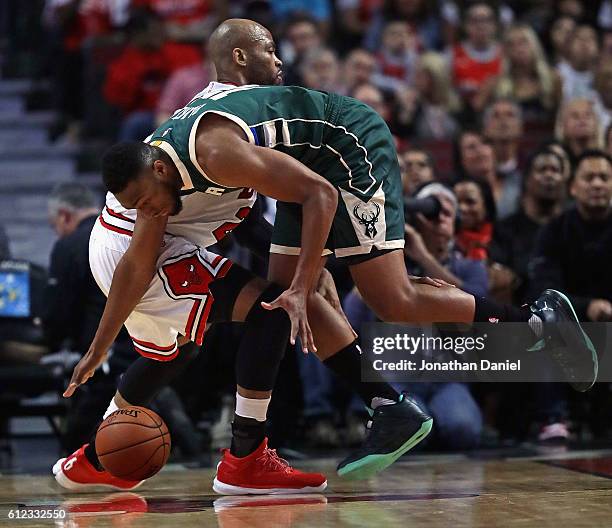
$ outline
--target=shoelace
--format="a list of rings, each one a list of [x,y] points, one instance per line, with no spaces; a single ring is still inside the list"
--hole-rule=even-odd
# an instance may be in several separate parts
[[[293,471],[293,469],[285,459],[279,457],[275,449],[266,448],[262,454],[257,459],[257,461],[261,461],[263,466],[266,466],[274,470],[284,471],[288,473]]]

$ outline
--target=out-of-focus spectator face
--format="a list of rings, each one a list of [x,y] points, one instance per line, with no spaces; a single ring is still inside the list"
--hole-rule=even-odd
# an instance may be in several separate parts
[[[570,38],[568,46],[568,56],[573,65],[578,66],[591,64],[597,58],[599,51],[599,46],[596,30],[590,26],[582,25],[575,28]]]
[[[375,70],[375,59],[372,54],[362,49],[358,49],[352,51],[346,58],[344,64],[344,77],[347,89],[350,91],[361,84],[369,83]]]
[[[569,17],[559,17],[553,24],[550,31],[550,38],[554,49],[554,53],[564,58],[567,54],[568,43],[570,36],[576,27],[576,23],[574,19]]]
[[[592,102],[581,99],[569,102],[563,112],[563,120],[562,125],[564,138],[567,140],[585,140],[593,137],[597,135],[597,120]]]
[[[608,154],[612,156],[612,126],[609,126],[607,131],[605,140],[606,150]]]
[[[325,49],[313,49],[308,52],[302,63],[300,70],[305,87],[312,89],[332,91],[336,91],[339,75],[339,65],[336,56],[331,50]]]
[[[432,181],[435,179],[432,165],[430,160],[426,153],[420,150],[409,150],[401,155],[402,162],[405,171],[403,181],[403,189],[405,194],[412,194],[415,189],[424,183]]]
[[[394,21],[386,24],[382,37],[382,44],[384,49],[388,52],[394,55],[401,55],[414,48],[415,46],[415,36],[409,24],[401,21]]]
[[[603,33],[601,40],[601,56],[612,56],[612,30],[609,29]]]
[[[74,230],[73,225],[73,215],[68,210],[60,209],[49,213],[49,223],[57,235],[61,238],[69,235]]]
[[[571,169],[571,161],[567,152],[561,144],[553,143],[547,146],[546,148],[551,151],[558,155],[563,161],[563,173],[565,181],[569,180],[570,173]]]
[[[465,18],[465,29],[468,39],[472,45],[478,48],[489,46],[493,42],[495,34],[497,21],[494,10],[485,3],[478,3],[468,9]]]
[[[315,24],[309,21],[302,21],[291,24],[287,30],[286,36],[297,57],[303,56],[308,50],[319,47],[322,43],[320,34]]]
[[[609,57],[602,60],[595,74],[594,85],[602,101],[607,108],[612,108],[612,61]]]
[[[510,101],[497,101],[492,107],[485,121],[483,133],[490,141],[518,141],[523,133],[523,126],[520,108],[515,104]]]
[[[512,65],[525,67],[532,65],[535,61],[535,51],[529,38],[526,31],[522,28],[515,28],[508,30],[505,40],[505,54]]]
[[[388,113],[383,94],[377,87],[371,84],[364,84],[357,87],[354,91],[352,95],[354,98],[366,104],[372,108],[387,121],[388,117]]]
[[[480,189],[476,183],[467,181],[458,182],[454,187],[454,191],[458,201],[459,210],[461,217],[461,225],[462,229],[473,230],[479,229],[486,219],[486,210],[485,201]]]
[[[554,154],[545,152],[540,154],[533,160],[530,173],[527,175],[526,188],[526,193],[538,200],[557,202],[563,199],[566,194],[566,178],[563,167],[562,161]]]
[[[473,133],[464,133],[460,139],[460,155],[465,173],[471,177],[477,178],[481,178],[495,170],[495,157],[492,147],[484,141],[480,135]]]
[[[593,213],[600,213],[609,209],[612,198],[612,166],[607,159],[599,157],[589,157],[582,160],[577,167],[571,187],[571,193],[580,208]]]

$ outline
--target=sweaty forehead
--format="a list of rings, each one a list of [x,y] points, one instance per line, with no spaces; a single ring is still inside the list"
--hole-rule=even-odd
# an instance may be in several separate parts
[[[249,30],[249,37],[252,42],[269,41],[273,41],[272,35],[267,29],[262,26],[257,24],[253,24]]]

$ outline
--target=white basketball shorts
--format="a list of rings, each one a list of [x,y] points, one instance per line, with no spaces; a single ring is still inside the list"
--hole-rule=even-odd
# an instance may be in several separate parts
[[[187,337],[198,345],[202,344],[206,323],[214,299],[208,290],[211,282],[226,275],[232,265],[230,260],[210,252],[181,237],[165,235],[162,250],[157,262],[157,272],[143,297],[125,322],[125,326],[133,341],[136,351],[145,357],[162,361],[172,360],[178,353],[177,338],[179,334]],[[108,296],[116,266],[129,246],[134,223],[127,217],[114,212],[115,218],[106,208],[92,229],[89,246],[89,261],[94,278],[104,294]]]

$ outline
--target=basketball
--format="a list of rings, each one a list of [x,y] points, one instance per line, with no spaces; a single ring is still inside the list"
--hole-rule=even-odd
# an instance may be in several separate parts
[[[170,435],[167,426],[159,415],[149,409],[133,406],[115,411],[106,418],[98,428],[96,439],[96,451],[101,464],[110,474],[124,479],[137,481],[147,479],[156,474],[166,463],[170,453],[171,445]]]

